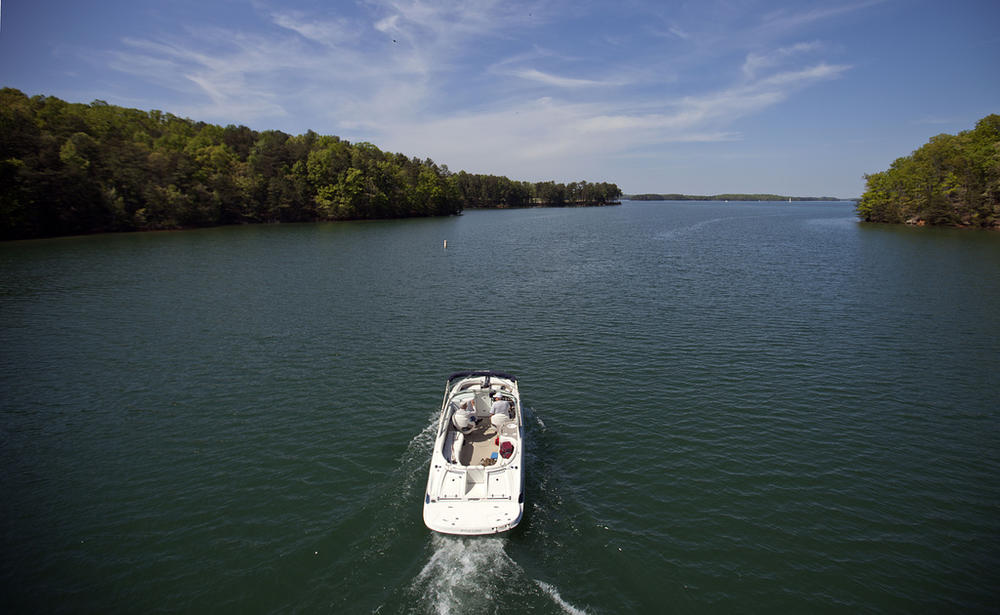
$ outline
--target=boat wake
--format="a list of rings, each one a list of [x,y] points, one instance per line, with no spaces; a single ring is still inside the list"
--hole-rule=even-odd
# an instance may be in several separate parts
[[[431,556],[409,587],[411,595],[418,596],[418,611],[443,615],[466,613],[508,613],[513,605],[555,605],[560,611],[569,615],[585,615],[587,611],[571,604],[562,598],[557,589],[550,584],[530,577],[519,564],[508,555],[505,549],[507,538],[502,536],[478,537],[466,537],[448,536],[434,533],[430,541]]]
[[[415,465],[419,465],[426,460],[429,456],[430,451],[433,446],[438,425],[439,414],[436,412],[429,416],[429,422],[424,428],[409,441],[405,451],[399,460],[399,469],[402,470],[411,468]],[[421,469],[426,473],[426,467]]]
[[[574,606],[563,599],[555,587],[542,581],[536,580],[534,581],[564,612],[570,615],[587,615],[587,611]]]
[[[432,555],[412,584],[412,589],[421,592],[420,600],[425,612],[435,612],[441,615],[492,611],[491,607],[500,596],[507,593],[505,587],[512,580],[518,576],[518,566],[509,558],[504,550],[505,537],[472,538],[452,537],[432,533],[431,540]]]
[[[723,216],[700,221],[692,224],[671,229],[657,233],[654,237],[655,240],[672,240],[688,236],[708,226],[717,224],[723,222],[760,217],[761,213],[758,211],[751,215],[737,215]],[[788,215],[783,212],[778,212],[764,215],[771,215],[769,216]]]
[[[701,229],[706,226],[732,219],[732,217],[719,217],[700,221],[689,225],[667,230],[654,235],[656,240],[673,240],[683,236],[688,235]]]

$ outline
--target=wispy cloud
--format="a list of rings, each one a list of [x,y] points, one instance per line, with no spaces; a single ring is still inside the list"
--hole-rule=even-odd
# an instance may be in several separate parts
[[[281,101],[282,97],[275,84],[284,84],[283,74],[303,69],[302,59],[287,41],[280,43],[268,39],[213,29],[191,31],[184,39],[154,40],[125,39],[123,48],[112,55],[111,64],[117,70],[147,79],[154,79],[159,84],[187,95],[189,100],[179,112],[211,118],[230,116],[236,122],[266,116],[284,116],[287,112]],[[220,39],[228,42],[220,47],[218,43]],[[195,102],[201,98],[207,102]]]
[[[361,38],[361,32],[357,25],[344,18],[323,20],[312,18],[308,15],[300,11],[275,12],[270,15],[276,25],[295,32],[309,40],[330,47],[337,47],[356,43]]]
[[[657,37],[671,39],[679,39],[683,41],[688,41],[692,39],[694,35],[675,24],[671,23],[664,26],[647,26],[647,31]]]
[[[817,60],[826,48],[818,41],[763,48],[759,44],[728,65],[729,79],[696,93],[669,86],[676,76],[653,66],[638,69],[626,62],[619,65],[542,47],[524,35],[524,30],[559,18],[502,1],[429,3],[422,0],[369,0],[355,13],[311,13],[258,6],[258,17],[271,26],[257,35],[231,29],[197,27],[157,39],[129,38],[112,59],[115,68],[185,94],[186,105],[171,110],[209,121],[283,124],[301,115],[329,122],[307,128],[373,142],[386,149],[434,158],[464,168],[529,177],[544,169],[577,164],[605,156],[680,143],[732,141],[742,137],[733,127],[740,119],[782,103],[800,89],[844,75],[851,67]],[[684,45],[696,36],[678,24],[671,24],[667,35]],[[479,52],[487,41],[496,41],[507,56]],[[775,15],[770,21],[795,22],[791,15]]]
[[[779,66],[800,55],[815,51],[821,48],[821,44],[817,42],[800,43],[787,47],[783,47],[767,52],[752,52],[747,55],[742,68],[744,75],[749,79],[756,77],[761,71]]]
[[[518,69],[510,72],[511,75],[523,79],[561,88],[605,87],[619,85],[623,82],[615,81],[605,81],[593,79],[589,79],[565,77],[547,73],[534,69]]]
[[[799,11],[784,9],[780,9],[764,15],[761,21],[761,27],[765,29],[785,32],[794,31],[813,23],[856,12],[885,2],[888,0],[864,0],[839,4],[831,2],[817,8]]]
[[[761,78],[697,96],[686,96],[671,100],[638,100],[579,103],[548,97],[517,105],[506,104],[493,109],[438,118],[428,122],[414,125],[392,124],[386,127],[385,137],[397,150],[412,151],[434,147],[437,159],[462,160],[478,170],[498,169],[528,177],[534,176],[540,160],[558,160],[567,165],[580,165],[594,157],[647,147],[681,143],[730,141],[741,139],[740,134],[727,128],[739,119],[780,103],[797,90],[820,81],[836,78],[848,70],[848,66],[821,63],[810,67],[770,74]]]
[[[689,33],[676,26],[670,26],[668,29],[669,34],[683,40],[688,40],[692,37]]]
[[[522,5],[495,0],[482,0],[478,2],[468,2],[460,0],[443,0],[432,2],[421,0],[370,0],[369,4],[378,17],[374,27],[381,32],[402,37],[412,44],[421,47],[450,47],[474,37],[494,36],[512,26],[525,23],[525,16]]]

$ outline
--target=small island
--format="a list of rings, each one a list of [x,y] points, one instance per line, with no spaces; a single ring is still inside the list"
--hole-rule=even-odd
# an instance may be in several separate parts
[[[515,181],[502,176],[453,172],[432,160],[385,152],[368,142],[354,143],[310,131],[296,137],[277,130],[256,131],[241,125],[218,126],[165,113],[118,107],[99,100],[89,104],[69,103],[52,96],[28,96],[13,88],[0,88],[0,240],[109,232],[177,229],[242,224],[372,219],[455,215],[468,208],[610,205],[620,202],[622,192],[616,184],[581,181],[569,183]]]
[[[902,223],[916,226],[935,225],[994,229],[1000,231],[1000,115],[992,114],[981,119],[973,130],[963,131],[956,135],[940,134],[908,156],[899,158],[885,171],[865,175],[867,189],[857,204],[857,213],[865,222]]]

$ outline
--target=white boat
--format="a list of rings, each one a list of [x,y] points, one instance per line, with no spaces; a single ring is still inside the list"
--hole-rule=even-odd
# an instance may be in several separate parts
[[[448,378],[430,465],[423,509],[424,523],[432,530],[446,534],[478,535],[499,533],[515,527],[523,516],[524,499],[523,438],[524,431],[523,412],[516,378],[510,374],[494,371],[465,371],[454,373]]]

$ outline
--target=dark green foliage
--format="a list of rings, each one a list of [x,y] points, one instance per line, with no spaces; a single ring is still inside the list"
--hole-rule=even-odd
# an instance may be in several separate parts
[[[452,177],[462,200],[463,207],[472,208],[493,207],[506,208],[540,206],[558,207],[571,206],[600,206],[619,203],[623,193],[616,184],[603,182],[599,183],[590,183],[585,181],[562,184],[550,181],[533,183],[511,180],[507,178],[490,175],[471,175],[462,171]]]
[[[857,212],[866,221],[879,222],[1000,228],[1000,115],[992,114],[980,120],[974,129],[954,135],[942,134],[931,138],[929,142],[908,156],[897,159],[886,171],[866,175],[866,191],[857,205]]]
[[[89,105],[69,103],[53,97],[37,96],[29,98],[17,89],[0,89],[0,239],[23,238],[101,232],[181,228],[235,224],[452,215],[467,207],[517,207],[543,204],[562,205],[598,205],[616,201],[622,193],[615,184],[531,184],[488,175],[455,174],[431,161],[383,152],[370,143],[350,143],[335,136],[323,136],[311,131],[297,137],[273,130],[258,132],[243,126],[216,126],[164,113],[122,108],[97,100]]]

